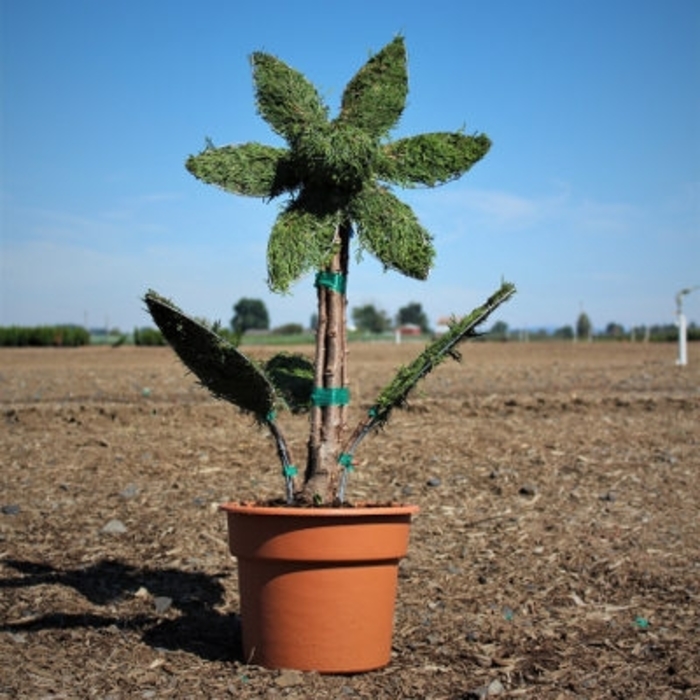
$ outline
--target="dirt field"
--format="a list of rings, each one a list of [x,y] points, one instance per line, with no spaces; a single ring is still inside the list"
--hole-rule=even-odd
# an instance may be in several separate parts
[[[401,566],[393,661],[385,670],[347,677],[270,671],[243,664],[238,657],[236,566],[227,553],[224,517],[216,510],[219,502],[282,494],[275,453],[265,433],[196,386],[168,349],[0,350],[1,462],[0,539],[0,698],[448,698],[698,698],[700,689],[700,347],[691,343],[687,368],[675,367],[676,346],[632,344],[488,344],[466,345],[463,364],[447,363],[426,381],[408,411],[398,412],[384,433],[365,441],[348,494],[355,500],[400,500],[419,504],[408,557]],[[396,366],[416,351],[412,345],[351,345],[353,410],[359,413]],[[303,418],[286,424],[301,460],[306,426]]]

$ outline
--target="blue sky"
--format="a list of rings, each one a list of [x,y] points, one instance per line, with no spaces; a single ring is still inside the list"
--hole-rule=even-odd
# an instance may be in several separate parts
[[[229,323],[234,303],[243,296],[264,299],[274,326],[289,322],[308,323],[315,301],[312,278],[303,278],[286,297],[267,291],[264,249],[280,203],[233,196],[199,183],[183,169],[186,157],[201,150],[208,136],[218,145],[249,141],[278,144],[277,138],[255,111],[248,55],[255,50],[269,51],[303,73],[319,88],[335,115],[344,86],[370,55],[401,33],[408,47],[410,90],[406,110],[392,137],[462,128],[486,132],[495,143],[487,157],[457,182],[433,190],[399,191],[436,239],[437,263],[427,283],[385,272],[368,256],[350,270],[348,293],[350,308],[371,303],[393,316],[401,306],[418,300],[434,324],[439,316],[468,312],[507,278],[520,292],[497,316],[514,328],[571,325],[583,309],[598,329],[613,321],[628,326],[674,322],[676,291],[700,283],[700,3],[695,0],[434,0],[430,3],[301,0],[260,3],[165,0],[0,0],[1,141],[0,146],[0,325],[73,322],[127,329],[151,324],[140,298],[151,286],[194,314]],[[700,289],[683,301],[688,319],[700,322]]]

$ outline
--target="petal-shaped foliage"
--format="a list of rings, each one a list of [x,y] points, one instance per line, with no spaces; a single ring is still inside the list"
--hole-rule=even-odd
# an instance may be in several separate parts
[[[277,133],[292,143],[300,132],[306,129],[319,127],[328,122],[328,111],[313,84],[308,81],[305,76],[270,54],[257,52],[252,55],[253,72],[256,89],[256,101],[259,113]]]
[[[270,412],[286,405],[269,379],[261,368],[220,335],[211,327],[187,315],[170,301],[151,290],[146,295],[145,300],[152,317],[165,337],[182,361],[214,396],[228,401],[239,407],[242,411],[252,413],[260,423],[265,422]]]
[[[298,187],[299,183],[289,163],[287,149],[268,146],[256,143],[219,147],[209,147],[196,156],[190,156],[186,162],[186,169],[197,178],[208,184],[213,184],[235,194],[259,197],[273,197],[285,191],[292,191]]]
[[[378,427],[386,423],[392,410],[396,408],[405,408],[408,404],[407,399],[418,383],[439,365],[448,358],[462,359],[456,347],[465,340],[479,336],[478,329],[498,307],[512,297],[515,292],[515,287],[512,283],[503,282],[500,288],[486,300],[484,304],[452,324],[447,332],[433,341],[408,365],[400,368],[391,382],[381,391],[371,413],[374,423],[368,427]]]
[[[267,255],[269,288],[276,292],[286,292],[292,283],[309,271],[322,269],[329,261],[333,254],[335,232],[339,221],[339,214],[320,215],[301,208],[294,203],[279,215],[274,225],[268,242]]]
[[[361,246],[367,249],[379,259],[385,267],[397,270],[407,276],[424,280],[428,275],[433,263],[435,252],[430,234],[421,226],[411,208],[386,189],[376,185],[370,185],[354,198],[349,208],[350,214],[356,225],[358,235]]]
[[[484,134],[470,136],[457,132],[439,132],[418,135],[401,139],[385,145],[382,149],[382,156],[377,163],[377,177],[382,180],[403,186],[420,185],[431,187],[459,178],[487,153],[491,145],[490,139]]]
[[[285,352],[281,352],[269,359],[265,364],[265,372],[281,396],[285,398],[288,407],[294,414],[308,411],[311,406],[311,399],[314,381],[314,366],[310,360],[299,354],[293,354]]]
[[[348,84],[343,95],[340,114],[337,121],[353,125],[376,139],[386,135],[397,123],[404,109],[408,92],[408,81],[406,61],[406,52],[403,38],[399,36],[372,57],[358,72]]]

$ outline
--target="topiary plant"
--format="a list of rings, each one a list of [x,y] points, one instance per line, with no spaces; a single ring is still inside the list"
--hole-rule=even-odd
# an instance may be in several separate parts
[[[403,38],[399,36],[368,60],[344,89],[339,116],[332,120],[315,87],[301,74],[270,54],[258,52],[251,55],[258,112],[289,145],[285,148],[252,143],[216,147],[211,144],[185,163],[194,177],[232,193],[269,199],[281,196],[288,198],[272,229],[267,250],[268,284],[274,292],[287,292],[293,283],[309,272],[315,272],[318,321],[314,361],[283,353],[264,364],[253,362],[206,323],[191,318],[159,294],[150,290],[144,298],[152,317],[183,362],[215,396],[226,399],[268,427],[274,437],[286,484],[286,501],[291,504],[344,504],[346,476],[351,469],[355,452],[364,437],[387,422],[393,409],[404,406],[414,386],[447,357],[458,358],[457,344],[478,334],[478,326],[516,291],[512,284],[505,283],[482,305],[452,325],[448,332],[427,346],[410,365],[400,368],[353,431],[348,431],[348,380],[346,310],[351,237],[355,236],[358,253],[366,251],[377,257],[385,267],[417,279],[427,278],[435,253],[431,235],[422,227],[411,208],[395,196],[388,186],[433,187],[460,177],[488,152],[491,143],[487,135],[456,132],[429,133],[392,141],[387,137],[404,110],[408,88],[406,52]],[[300,476],[276,417],[283,410],[310,411],[310,429],[304,474]]]

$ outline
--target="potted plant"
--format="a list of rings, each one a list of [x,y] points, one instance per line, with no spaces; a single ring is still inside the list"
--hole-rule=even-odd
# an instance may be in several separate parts
[[[387,136],[402,115],[408,90],[405,44],[400,35],[369,59],[345,87],[339,115],[333,120],[315,88],[304,76],[270,54],[257,52],[251,56],[258,112],[288,144],[288,148],[249,143],[219,147],[210,144],[185,164],[196,178],[233,193],[264,198],[287,197],[272,230],[267,249],[268,283],[273,292],[286,292],[301,276],[315,272],[318,322],[313,360],[283,352],[264,363],[252,360],[219,333],[217,327],[188,316],[167,299],[150,290],[144,297],[150,314],[183,362],[215,396],[229,401],[271,431],[285,484],[285,497],[273,502],[225,504],[231,553],[238,558],[244,652],[250,661],[269,667],[336,672],[356,672],[380,667],[389,662],[398,561],[406,554],[410,521],[416,506],[383,503],[353,504],[346,497],[346,484],[356,450],[364,438],[386,423],[393,409],[404,406],[416,383],[447,357],[458,358],[458,343],[477,334],[477,327],[516,290],[506,282],[481,306],[451,324],[449,331],[426,346],[411,364],[400,368],[353,428],[349,430],[346,304],[351,244],[377,257],[386,268],[417,279],[426,279],[434,258],[433,240],[408,206],[394,195],[388,185],[432,187],[458,178],[487,153],[491,142],[485,134],[431,133],[391,141]],[[282,410],[310,413],[310,429],[303,471],[299,470],[277,417]]]

